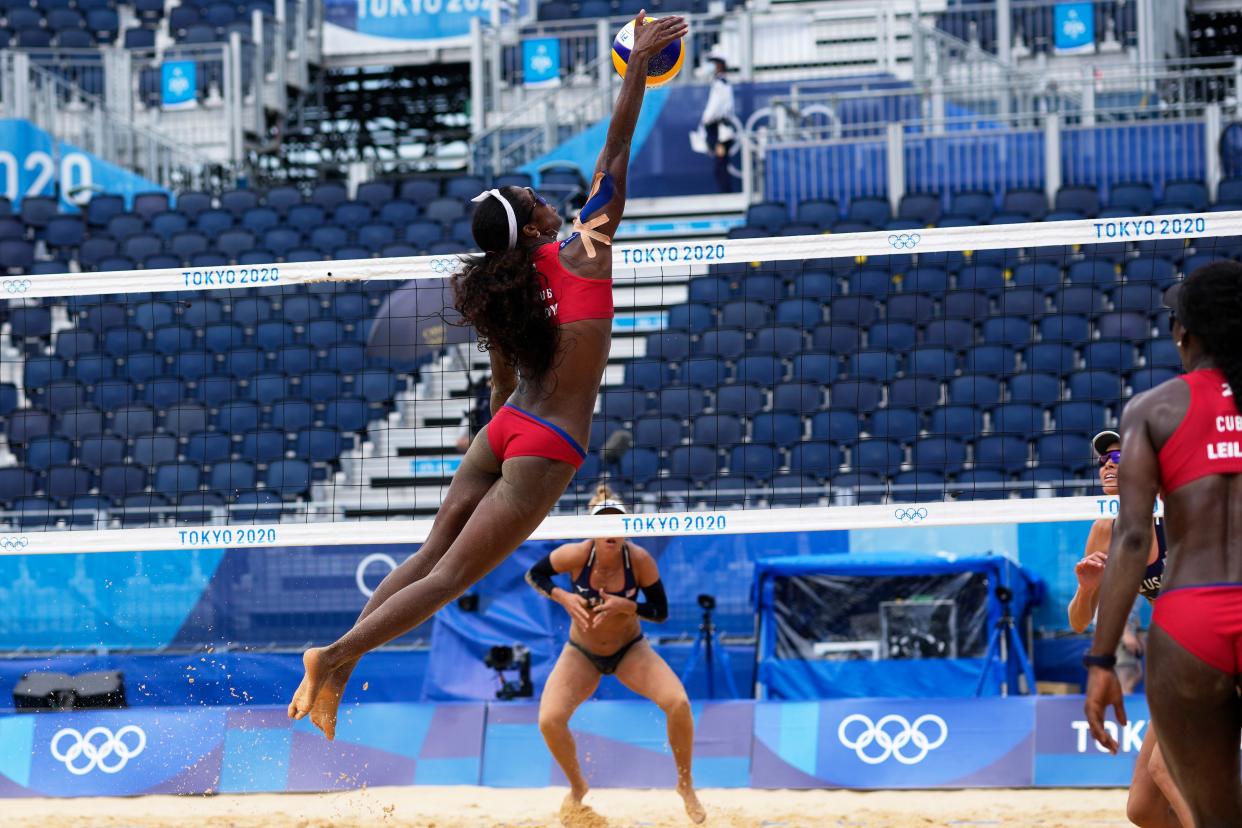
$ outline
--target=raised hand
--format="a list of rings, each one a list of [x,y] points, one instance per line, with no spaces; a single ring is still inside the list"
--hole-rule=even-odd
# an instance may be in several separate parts
[[[688,25],[683,17],[673,16],[660,18],[647,22],[646,13],[643,9],[634,20],[634,45],[631,53],[647,57],[657,53],[669,44],[682,37],[688,32]]]
[[[1099,588],[1107,560],[1107,553],[1096,551],[1086,556],[1075,565],[1075,574],[1081,587],[1088,590],[1095,590]]]

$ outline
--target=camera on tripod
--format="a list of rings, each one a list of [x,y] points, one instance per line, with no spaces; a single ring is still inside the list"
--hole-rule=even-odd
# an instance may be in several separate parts
[[[716,607],[716,601],[715,597],[709,594],[699,594],[697,597],[698,606],[705,612],[712,612]]]
[[[510,646],[493,646],[484,657],[484,664],[497,673],[501,686],[495,697],[500,700],[508,700],[533,697],[533,684],[531,678],[531,659],[529,649],[520,643]],[[505,673],[513,670],[518,670],[518,680],[514,681],[508,680]]]

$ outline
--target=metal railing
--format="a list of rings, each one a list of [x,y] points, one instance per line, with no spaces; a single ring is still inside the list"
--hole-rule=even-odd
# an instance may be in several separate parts
[[[130,169],[162,187],[193,186],[203,174],[210,160],[191,146],[157,130],[138,124],[109,107],[103,96],[105,65],[98,52],[66,54],[64,50],[55,50],[55,54],[40,51],[33,54],[13,50],[0,57],[0,111],[11,117],[27,119],[59,140],[108,162]],[[71,200],[90,195],[67,193]]]

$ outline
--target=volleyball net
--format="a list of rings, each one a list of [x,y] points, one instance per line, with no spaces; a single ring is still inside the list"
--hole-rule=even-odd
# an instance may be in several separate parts
[[[881,526],[1026,522],[1092,518],[1105,507],[1090,437],[1116,425],[1125,400],[1181,371],[1161,299],[1165,288],[1208,261],[1242,258],[1242,211],[801,235],[615,244],[615,334],[583,467],[535,538],[767,532]],[[487,420],[487,357],[448,311],[447,278],[460,264],[454,255],[246,264],[4,277],[5,325],[0,341],[0,383],[7,453],[0,455],[0,552],[152,551],[199,546],[294,546],[421,541],[461,459],[461,447]],[[635,515],[589,518],[585,503],[602,481],[633,503]],[[256,259],[242,250],[227,261]]]

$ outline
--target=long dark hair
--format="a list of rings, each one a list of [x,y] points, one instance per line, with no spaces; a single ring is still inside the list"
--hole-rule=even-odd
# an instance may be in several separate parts
[[[506,210],[494,197],[477,204],[472,221],[472,234],[484,255],[463,257],[464,267],[452,279],[455,307],[477,331],[480,349],[496,350],[526,379],[537,380],[551,367],[559,344],[559,332],[546,308],[542,282],[531,259],[530,248],[517,247],[509,251],[509,227]],[[532,207],[525,205],[520,187],[505,187],[500,191],[514,208],[519,231],[529,221]]]
[[[1242,264],[1234,261],[1216,261],[1197,269],[1186,278],[1179,293],[1177,314],[1184,329],[1202,341],[1204,351],[1223,372],[1234,394],[1235,405],[1242,410],[1237,398],[1242,392],[1242,291]]]

